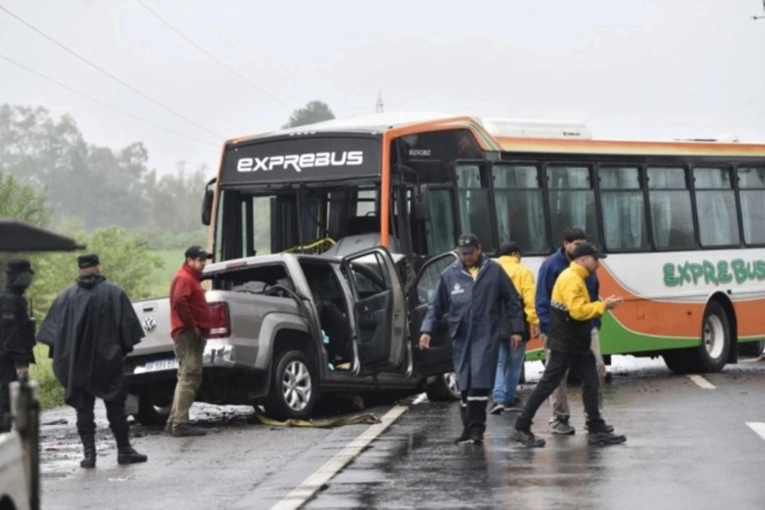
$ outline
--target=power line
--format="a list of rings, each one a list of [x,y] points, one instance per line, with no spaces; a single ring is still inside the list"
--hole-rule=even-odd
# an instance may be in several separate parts
[[[130,117],[144,123],[174,134],[194,141],[212,146],[218,146],[218,144],[196,138],[163,126],[152,121],[143,118],[109,104],[99,99],[77,90],[67,85],[30,68],[0,53],[0,58],[22,69],[43,79],[53,83],[73,93],[97,103],[102,106]]]
[[[96,64],[87,59],[46,34],[0,4],[0,9],[20,22],[35,32],[96,70],[139,95],[165,110],[203,130],[217,138],[224,139],[225,137],[210,130],[204,126],[173,110],[139,90],[113,75]]]
[[[149,7],[141,0],[135,1],[155,17],[161,22],[201,52],[217,63],[222,67],[227,70],[252,87],[277,102],[283,106],[288,107],[288,105],[280,99],[261,87],[251,81],[216,57],[170,23],[160,15]]]

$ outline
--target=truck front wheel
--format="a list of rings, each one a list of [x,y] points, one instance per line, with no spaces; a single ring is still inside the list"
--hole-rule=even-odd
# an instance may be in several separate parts
[[[266,412],[270,417],[278,420],[293,419],[305,419],[310,416],[318,396],[318,389],[317,378],[308,359],[304,353],[296,350],[292,350],[283,353],[279,357],[273,372],[269,395],[264,405]]]
[[[134,415],[135,419],[141,424],[145,426],[164,426],[169,416],[172,405],[174,394],[174,386],[160,388],[152,387],[142,389],[139,393],[138,413]]]

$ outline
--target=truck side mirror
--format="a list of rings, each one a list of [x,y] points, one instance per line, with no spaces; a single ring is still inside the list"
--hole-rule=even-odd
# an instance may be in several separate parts
[[[413,200],[412,213],[416,221],[421,222],[429,221],[431,219],[430,215],[429,194],[427,185],[417,186],[415,195]]]
[[[208,226],[211,224],[212,212],[212,208],[214,196],[214,185],[216,181],[216,178],[212,178],[206,185],[204,194],[202,202],[201,215],[201,220],[203,225]]]

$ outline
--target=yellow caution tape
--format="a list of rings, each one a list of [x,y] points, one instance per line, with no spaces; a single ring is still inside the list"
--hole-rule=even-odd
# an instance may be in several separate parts
[[[347,425],[368,424],[376,424],[382,422],[373,414],[367,413],[348,416],[327,420],[313,420],[289,419],[285,421],[280,421],[270,418],[258,408],[256,406],[255,413],[257,418],[262,424],[270,426],[293,427],[333,428]]]

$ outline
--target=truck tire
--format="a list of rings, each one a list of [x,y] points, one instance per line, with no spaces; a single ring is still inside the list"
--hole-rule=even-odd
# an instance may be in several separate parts
[[[151,387],[144,389],[139,392],[139,398],[138,413],[133,416],[139,423],[145,426],[164,426],[168,419],[172,405],[174,394],[174,387],[164,388],[160,389]]]
[[[279,420],[296,419],[305,419],[309,417],[317,400],[319,389],[315,372],[311,363],[303,352],[295,350],[291,350],[281,354],[277,361],[273,372],[269,395],[264,403],[265,410],[269,417]]]
[[[447,372],[447,373],[429,378],[426,384],[426,394],[429,400],[434,401],[452,401],[459,400],[461,396],[455,372]]]

